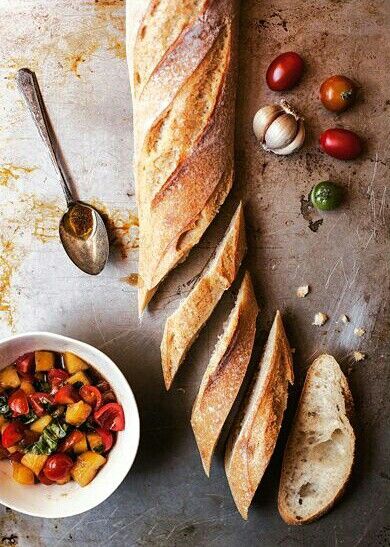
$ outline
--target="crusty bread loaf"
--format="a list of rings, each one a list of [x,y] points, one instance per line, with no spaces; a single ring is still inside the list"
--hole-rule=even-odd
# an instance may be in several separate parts
[[[177,371],[189,349],[225,291],[229,288],[236,277],[246,249],[245,226],[242,204],[240,203],[232,219],[227,231],[207,269],[200,278],[198,282],[178,308],[166,321],[163,338],[161,345],[162,366],[166,388],[169,389]]]
[[[287,405],[288,389],[288,382],[293,383],[293,366],[291,352],[279,311],[277,311],[259,366],[259,370],[253,381],[228,441],[225,457],[225,469],[231,491],[237,507],[243,518],[247,519],[250,504],[272,455],[280,429],[285,409]]]
[[[309,522],[323,515],[342,494],[352,469],[355,447],[355,436],[349,420],[353,406],[352,398],[347,381],[335,359],[329,355],[322,355],[313,362],[308,371],[295,418],[285,450],[279,491],[278,504],[281,517],[289,524],[301,524]]]
[[[236,303],[229,317],[223,332],[216,345],[202,380],[192,411],[191,423],[199,450],[205,472],[209,476],[212,457],[223,426],[237,395],[245,375],[251,356],[254,341],[258,308],[249,273],[246,272],[240,288]]]
[[[220,208],[231,188],[233,175],[234,110],[235,97],[237,0],[132,0],[127,3],[127,52],[129,63],[133,105],[134,147],[134,165],[139,221],[139,310],[143,310],[166,274],[187,256],[192,247],[198,242]]]

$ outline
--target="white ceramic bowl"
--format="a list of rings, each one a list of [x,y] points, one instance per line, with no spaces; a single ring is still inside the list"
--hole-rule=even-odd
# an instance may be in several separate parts
[[[36,350],[50,350],[60,352],[68,351],[76,354],[93,366],[110,384],[124,410],[126,425],[124,431],[118,433],[115,445],[109,454],[107,462],[90,484],[85,487],[80,487],[73,481],[63,485],[46,486],[41,484],[30,486],[20,485],[13,480],[11,466],[8,461],[0,461],[0,503],[20,512],[34,516],[49,518],[58,518],[76,515],[95,507],[111,495],[125,478],[132,465],[137,452],[139,441],[139,414],[134,396],[123,374],[110,358],[99,350],[85,343],[63,336],[46,332],[32,332],[0,340],[0,369],[4,368],[15,360],[19,355]]]

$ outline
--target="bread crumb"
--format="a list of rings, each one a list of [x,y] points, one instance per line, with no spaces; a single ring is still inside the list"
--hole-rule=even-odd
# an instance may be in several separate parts
[[[315,321],[311,324],[317,326],[321,326],[325,324],[328,320],[328,316],[324,313],[323,312],[319,312],[315,314],[314,320]]]
[[[353,354],[354,360],[357,362],[359,362],[365,359],[366,357],[367,356],[363,353],[359,351],[354,351]]]
[[[310,290],[309,285],[306,285],[298,287],[296,293],[298,298],[303,298],[308,294]]]
[[[365,332],[366,332],[365,329],[361,328],[362,327],[358,327],[354,329],[354,334],[360,337],[364,336]]]
[[[340,318],[343,323],[346,324],[350,322],[348,321],[350,321],[348,316],[344,314],[340,317]]]

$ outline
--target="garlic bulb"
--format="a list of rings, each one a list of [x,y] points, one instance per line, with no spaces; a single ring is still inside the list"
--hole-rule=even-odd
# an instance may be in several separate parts
[[[305,137],[305,129],[303,120],[295,110],[285,100],[281,100],[280,106],[275,104],[266,106],[260,109],[256,114],[253,121],[253,131],[265,150],[270,151],[278,155],[287,155],[297,150],[303,145]]]

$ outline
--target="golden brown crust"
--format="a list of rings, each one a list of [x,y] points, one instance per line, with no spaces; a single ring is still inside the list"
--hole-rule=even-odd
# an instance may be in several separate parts
[[[249,274],[246,273],[242,282],[235,306],[231,313],[227,324],[221,337],[218,341],[202,380],[198,394],[193,407],[191,423],[200,453],[205,472],[209,475],[212,457],[222,428],[240,389],[250,360],[254,341],[258,308]]]
[[[228,289],[236,277],[246,249],[245,226],[242,204],[240,204],[218,249],[208,268],[201,277],[198,282],[179,307],[166,321],[161,348],[162,366],[166,388],[169,389],[177,371],[184,359],[186,354],[220,299],[224,291]]]
[[[127,6],[128,36],[127,45],[132,86],[135,147],[134,162],[140,230],[139,257],[139,273],[142,284],[140,291],[139,305],[141,312],[162,280],[172,268],[185,259],[191,249],[200,239],[230,191],[233,174],[233,156],[236,56],[236,0],[154,0],[147,3],[140,0],[132,0]],[[137,24],[137,30],[132,28],[132,24]]]
[[[250,504],[272,455],[280,429],[285,409],[287,405],[288,383],[293,383],[293,371],[291,351],[284,330],[280,314],[277,312],[257,373],[253,380],[228,441],[225,456],[225,469],[231,491],[237,507],[243,518],[247,519]]]

